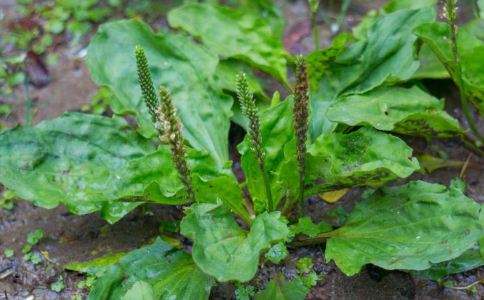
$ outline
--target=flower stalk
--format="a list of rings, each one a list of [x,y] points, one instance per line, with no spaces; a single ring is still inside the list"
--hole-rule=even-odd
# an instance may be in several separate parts
[[[237,76],[236,81],[238,100],[242,109],[242,111],[249,121],[250,148],[255,153],[259,167],[262,173],[268,202],[268,208],[271,212],[274,208],[269,180],[265,168],[265,154],[262,143],[262,138],[260,130],[260,121],[257,112],[255,100],[253,95],[249,89],[246,75],[243,73]]]
[[[298,56],[296,60],[296,84],[294,90],[294,99],[295,99],[293,111],[294,119],[294,127],[296,139],[296,147],[299,176],[299,201],[301,204],[304,199],[304,188],[305,168],[306,146],[308,127],[309,105],[308,82],[306,65],[303,56]]]
[[[319,35],[320,37],[319,28],[317,22],[317,14],[319,7],[319,0],[309,0],[310,16],[310,21],[312,34],[313,38],[314,50],[318,51],[320,46],[320,42]]]

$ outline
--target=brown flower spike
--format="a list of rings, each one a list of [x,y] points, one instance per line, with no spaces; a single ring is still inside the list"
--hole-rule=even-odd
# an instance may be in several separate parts
[[[296,85],[294,91],[294,95],[295,101],[293,110],[294,120],[294,127],[297,145],[297,157],[300,181],[299,184],[299,200],[303,202],[304,194],[305,161],[306,147],[306,143],[308,128],[309,105],[308,82],[306,66],[305,62],[302,56],[298,56],[296,60]]]

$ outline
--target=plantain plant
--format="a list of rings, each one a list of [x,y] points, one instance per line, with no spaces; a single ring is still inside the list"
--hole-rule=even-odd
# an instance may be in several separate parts
[[[208,299],[213,286],[227,282],[243,285],[255,277],[262,262],[274,264],[282,263],[295,247],[325,244],[325,260],[334,262],[348,276],[356,274],[368,263],[392,270],[431,270],[435,265],[468,256],[483,236],[483,207],[465,195],[461,182],[455,181],[449,186],[418,181],[386,187],[393,180],[406,178],[419,169],[419,163],[403,139],[393,134],[446,138],[462,135],[463,131],[458,122],[443,110],[443,102],[425,91],[414,81],[421,65],[414,52],[417,39],[413,29],[436,19],[433,7],[406,8],[382,13],[358,27],[353,36],[346,33],[337,36],[330,47],[294,59],[282,47],[283,22],[278,8],[265,1],[241,1],[237,8],[212,3],[188,3],[168,12],[170,27],[183,30],[154,32],[141,20],[123,20],[103,24],[93,38],[88,50],[87,64],[95,82],[112,90],[112,117],[70,112],[56,119],[45,121],[33,127],[18,127],[0,134],[0,182],[19,197],[49,209],[61,204],[77,215],[98,212],[110,223],[114,223],[138,206],[148,203],[180,206],[184,213],[175,242],[162,236],[149,245],[130,252],[86,262],[69,264],[66,268],[90,274],[97,278],[90,293],[90,299]],[[365,192],[343,224],[314,223],[306,214],[304,202],[325,193],[339,192],[349,188],[366,188]],[[251,294],[257,299],[276,298],[280,295],[301,300],[318,279],[308,280],[308,267],[301,266],[302,273],[290,282],[279,274],[262,290]],[[253,70],[260,70],[281,83],[288,96],[281,100],[276,92],[269,102],[266,91]],[[237,146],[237,155],[229,152],[229,129],[232,120],[247,130],[246,136]],[[231,169],[239,161],[245,178],[238,180]],[[287,67],[296,65],[295,80],[287,76]],[[133,127],[124,118],[130,114],[137,124]]]

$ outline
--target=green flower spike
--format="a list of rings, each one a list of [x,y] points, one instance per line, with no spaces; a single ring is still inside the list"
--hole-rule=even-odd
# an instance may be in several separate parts
[[[147,106],[153,121],[156,123],[156,111],[159,103],[152,80],[147,59],[144,51],[141,46],[135,46],[135,55],[137,64],[137,68],[138,78],[142,93],[143,98]]]
[[[266,194],[268,201],[268,206],[269,210],[274,209],[268,177],[265,170],[264,163],[265,155],[262,143],[262,139],[260,129],[260,123],[253,94],[249,90],[247,79],[245,74],[243,73],[237,76],[236,81],[238,100],[242,109],[242,111],[249,121],[249,134],[251,142],[251,148],[254,152],[257,158],[259,166],[264,178],[264,182],[266,189]]]

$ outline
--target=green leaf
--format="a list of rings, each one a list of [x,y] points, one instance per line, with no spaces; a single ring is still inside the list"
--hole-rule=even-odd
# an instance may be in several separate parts
[[[265,169],[268,175],[275,208],[283,196],[294,198],[298,193],[298,172],[295,153],[296,149],[294,135],[292,111],[293,107],[293,101],[291,97],[284,101],[263,111],[259,115],[263,149],[265,153]],[[263,175],[259,167],[254,153],[250,148],[250,139],[247,135],[243,142],[238,145],[238,150],[241,155],[241,164],[246,178],[246,182],[251,195],[255,211],[259,213],[268,209],[268,201],[265,188],[261,183],[263,180]]]
[[[284,15],[282,9],[278,6],[276,1],[270,0],[239,0],[236,2],[241,3],[237,10],[242,10],[248,13],[256,15],[261,16],[269,23],[273,33],[273,35],[282,39],[284,32]]]
[[[442,158],[436,157],[428,154],[424,154],[419,156],[418,157],[419,163],[421,167],[425,172],[429,174],[435,171],[436,170],[443,168],[455,168],[459,169],[462,168],[465,163],[464,161],[451,160],[447,158]]]
[[[60,204],[66,205],[70,211],[80,215],[101,210],[102,217],[113,223],[140,204],[147,201],[174,205],[186,203],[185,191],[172,160],[168,146],[164,145],[155,151],[150,142],[128,128],[127,122],[119,118],[110,118],[94,115],[71,113],[50,121],[45,121],[34,127],[17,128],[0,135],[0,181],[21,198],[28,200],[41,207],[52,208]],[[236,180],[229,168],[219,169],[213,159],[208,154],[189,148],[188,158],[192,173],[197,199],[202,202],[216,202],[218,198],[245,220],[249,219],[241,192]]]
[[[344,96],[330,106],[327,112],[327,117],[332,121],[346,124],[352,126],[365,125],[369,125],[379,130],[388,131],[393,131],[399,133],[427,137],[427,138],[438,137],[450,137],[462,132],[457,120],[448,115],[444,110],[444,102],[426,93],[416,86],[410,88],[394,87],[385,87],[376,89],[364,94]]]
[[[306,235],[312,238],[322,233],[331,231],[332,230],[332,226],[327,223],[323,221],[317,224],[313,223],[313,222],[310,217],[304,216],[306,217],[303,217],[299,218],[298,223],[295,224],[290,226],[291,233],[295,235],[302,234]]]
[[[417,79],[444,79],[451,78],[447,70],[432,50],[427,44],[423,44],[420,48],[418,53],[420,64],[419,69],[415,72],[412,78]]]
[[[235,295],[235,299],[238,300],[248,300],[252,299],[255,293],[255,287],[251,285],[245,285],[239,284],[237,288],[234,293]]]
[[[477,268],[484,265],[484,257],[480,254],[478,245],[476,245],[468,250],[458,257],[454,259],[447,261],[442,262],[431,266],[429,269],[421,271],[414,272],[412,274],[420,277],[429,278],[433,280],[438,281],[444,277],[448,275],[460,273]]]
[[[279,275],[270,281],[264,290],[256,294],[255,297],[256,300],[304,300],[309,290],[303,283],[301,279],[298,277],[291,281],[286,281],[282,275]]]
[[[280,212],[262,213],[254,219],[248,232],[241,229],[229,211],[220,204],[194,204],[188,210],[180,225],[181,233],[193,241],[192,256],[197,265],[206,273],[214,277],[221,282],[232,280],[243,282],[249,281],[256,273],[258,266],[260,253],[270,247],[273,243],[287,239],[289,232],[285,221],[281,216]]]
[[[195,176],[193,182],[195,189],[196,198],[198,202],[215,203],[220,201],[221,202],[234,213],[241,217],[245,222],[250,223],[250,217],[244,203],[245,203],[243,193],[237,182],[237,181],[230,169],[226,169],[224,173],[218,173],[213,176]],[[204,169],[200,170],[200,174],[204,174]]]
[[[286,53],[283,47],[281,35],[277,34],[271,27],[270,21],[253,11],[231,8],[219,5],[207,3],[189,3],[168,12],[168,22],[173,27],[183,29],[202,41],[210,50],[223,58],[236,58],[272,75],[283,82],[287,82],[286,71]]]
[[[84,214],[108,208],[112,201],[117,199],[119,178],[126,175],[122,171],[130,160],[143,156],[153,149],[150,143],[134,132],[127,130],[128,124],[122,119],[75,113],[68,113],[56,119],[43,122],[34,127],[18,127],[0,134],[0,182],[15,193],[18,197],[32,202],[36,205],[46,208],[53,208],[62,203],[72,212],[78,214]],[[132,203],[121,212],[117,211],[117,215],[122,215],[134,207]]]
[[[99,272],[103,273],[102,272],[107,267],[118,263],[120,259],[127,254],[124,252],[120,252],[116,253],[111,253],[98,258],[87,261],[81,262],[72,262],[64,265],[64,269],[77,272],[90,274],[91,275],[95,275]]]
[[[40,240],[44,237],[44,231],[41,229],[36,229],[35,231],[31,232],[27,235],[27,243],[31,245],[32,246],[38,244]]]
[[[228,91],[235,93],[236,91],[236,85],[235,80],[237,75],[241,73],[245,73],[247,78],[248,84],[251,91],[256,95],[260,97],[267,97],[260,83],[257,79],[253,73],[251,68],[242,62],[234,59],[228,59],[224,60],[221,60],[217,66],[217,68],[214,77],[218,89]]]
[[[237,75],[241,73],[245,73],[249,87],[258,101],[257,103],[259,108],[269,104],[268,98],[259,81],[249,66],[242,62],[234,59],[221,60],[218,65],[214,77],[215,82],[219,89],[224,91],[230,95],[236,95],[236,84],[235,80]],[[237,100],[232,108],[233,114],[231,120],[246,129],[247,128],[248,120],[242,112],[239,104]]]
[[[143,281],[139,281],[135,283],[121,299],[122,300],[154,300],[156,299],[152,288],[151,285]]]
[[[337,40],[338,45],[310,54],[309,65],[309,71],[311,83],[311,99],[312,107],[311,136],[314,140],[321,134],[331,129],[325,117],[326,108],[341,96],[364,93],[382,85],[393,85],[411,78],[420,65],[414,54],[414,44],[417,38],[413,33],[414,28],[422,24],[433,21],[435,14],[434,9],[428,8],[416,10],[400,10],[393,13],[378,16],[372,25],[364,32],[365,36],[346,49],[345,45],[348,39]]]
[[[209,294],[213,283],[213,279],[206,275],[198,269],[189,255],[182,251],[174,249],[159,238],[152,244],[141,248],[128,253],[115,264],[105,268],[101,276],[96,280],[89,296],[89,299],[122,299],[131,295],[136,295],[132,287],[139,286],[141,280],[144,292],[149,293],[148,284],[155,299],[208,299]]]
[[[350,133],[337,133],[321,135],[316,142],[308,147],[306,186],[306,195],[311,196],[321,192],[349,187],[362,186],[380,186],[389,181],[399,178],[406,178],[420,168],[417,159],[412,157],[412,149],[397,137],[368,128],[361,128]]]
[[[312,271],[300,277],[302,282],[303,282],[304,286],[308,287],[306,288],[311,288],[317,285],[318,281],[323,277],[321,276],[320,276],[314,271]]]
[[[305,257],[298,259],[298,260],[296,264],[297,270],[301,273],[307,273],[313,270],[314,265],[313,261],[311,257]]]
[[[59,293],[65,289],[65,285],[64,280],[61,275],[61,277],[58,278],[58,280],[50,285],[50,289],[55,292]]]
[[[452,187],[448,188],[438,184],[433,184],[420,181],[415,181],[402,186],[386,188],[365,196],[363,201],[357,204],[344,226],[328,234],[330,238],[327,242],[325,256],[328,261],[333,259],[341,270],[348,275],[353,275],[359,272],[363,265],[370,263],[386,269],[423,270],[429,268],[434,264],[449,260],[459,256],[474,245],[483,234],[484,214],[481,206],[463,194],[461,190]]]
[[[279,242],[273,246],[266,252],[265,257],[266,259],[275,264],[278,264],[288,256],[288,251],[284,244],[285,243]]]
[[[391,0],[386,3],[385,4],[383,8],[384,12],[389,13],[404,9],[418,9],[427,7],[434,6],[437,4],[437,0]]]
[[[457,38],[457,46],[459,54],[462,76],[466,91],[479,109],[481,113],[484,112],[484,46],[482,32],[484,32],[484,20],[477,19],[459,28]],[[435,22],[422,25],[415,30],[416,34],[431,48],[442,64],[446,66],[455,82],[458,82],[455,71],[455,67],[453,63],[453,57],[451,49],[450,34],[450,30],[447,24],[440,22]]]
[[[4,256],[7,258],[9,258],[14,256],[14,250],[10,248],[5,248],[3,252]]]
[[[144,48],[149,61],[154,84],[162,84],[170,90],[180,119],[183,125],[183,134],[192,147],[210,153],[219,166],[223,165],[228,159],[228,132],[233,100],[215,89],[212,77],[215,73],[218,62],[217,57],[212,54],[185,35],[168,33],[154,33],[146,23],[135,20],[120,20],[102,25],[88,47],[87,64],[96,83],[110,88],[116,97],[113,102],[113,111],[117,114],[132,114],[136,117],[142,134],[147,137],[155,136],[155,130],[146,106],[141,97],[141,91],[138,85],[135,60],[133,52],[136,44]]]
[[[484,0],[477,0],[477,4],[479,11],[479,17],[482,19],[484,19]]]
[[[40,253],[36,252],[33,252],[26,255],[30,256],[29,257],[30,262],[32,262],[32,264],[36,265],[42,262],[42,257]]]
[[[480,238],[478,242],[479,246],[480,254],[483,258],[484,256],[484,236]]]

